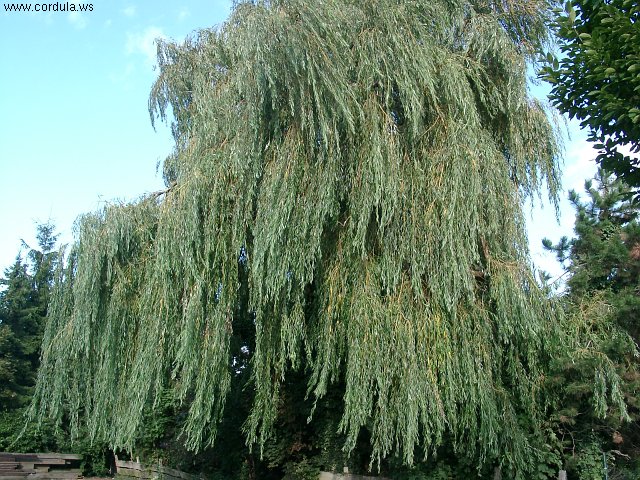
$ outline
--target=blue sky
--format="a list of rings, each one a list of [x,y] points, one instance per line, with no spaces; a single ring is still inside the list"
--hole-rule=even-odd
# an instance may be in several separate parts
[[[4,7],[0,11],[0,60],[2,64],[0,82],[0,189],[2,196],[0,207],[0,272],[13,263],[23,238],[32,245],[36,222],[51,220],[56,223],[64,241],[72,240],[72,223],[79,214],[97,209],[104,201],[129,200],[162,187],[161,177],[156,174],[156,165],[171,152],[172,142],[168,128],[160,124],[156,133],[150,125],[147,104],[149,91],[156,76],[154,38],[161,37],[181,40],[195,30],[219,24],[228,16],[232,2],[228,0],[200,0],[183,2],[120,1],[93,0],[93,11],[81,14],[65,12],[6,12]]]
[[[0,59],[3,73],[0,82],[0,188],[2,199],[0,205],[0,273],[14,262],[22,239],[34,246],[35,223],[53,220],[64,242],[71,242],[73,222],[79,214],[97,209],[106,202],[131,199],[162,188],[162,181],[155,168],[172,150],[172,141],[167,127],[160,124],[155,132],[151,126],[147,108],[148,93],[156,76],[154,38],[161,37],[182,40],[195,30],[219,24],[229,15],[231,0],[194,0],[162,3],[149,1],[93,0],[93,11],[81,14],[65,12],[0,12]],[[565,200],[561,224],[557,226],[551,207],[541,210],[538,202],[530,213],[530,237],[533,258],[537,265],[556,274],[561,273],[551,256],[541,254],[541,238],[571,234],[573,213]],[[567,142],[564,187],[581,189],[584,180],[594,174],[593,153],[584,140],[585,135],[572,125],[573,141]]]

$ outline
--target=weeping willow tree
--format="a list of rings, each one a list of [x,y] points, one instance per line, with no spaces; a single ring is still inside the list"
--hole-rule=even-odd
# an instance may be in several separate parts
[[[112,205],[79,218],[77,240],[57,275],[33,411],[43,416],[68,419],[118,446],[127,446],[139,430],[144,406],[169,386],[188,409],[183,438],[194,449],[213,443],[235,370],[229,342],[239,322],[250,325],[256,338],[250,354],[254,403],[245,425],[247,443],[264,446],[277,419],[282,384],[293,371],[306,372],[308,397],[318,402],[339,381],[345,386],[339,429],[350,452],[363,429],[370,433],[373,462],[397,453],[410,465],[417,451],[431,453],[445,441],[484,461],[498,461],[522,467],[528,462],[526,430],[537,419],[541,356],[549,342],[554,312],[531,276],[522,208],[526,199],[546,191],[555,199],[558,181],[556,136],[541,105],[528,94],[526,64],[546,41],[546,0],[321,0],[276,0],[239,3],[221,28],[201,31],[183,44],[159,44],[159,75],[149,100],[153,119],[171,117],[176,149],[163,164],[167,189],[129,204]]]

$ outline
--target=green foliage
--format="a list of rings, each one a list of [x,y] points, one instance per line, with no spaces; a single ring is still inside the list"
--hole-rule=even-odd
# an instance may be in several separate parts
[[[102,475],[108,473],[109,467],[106,463],[107,449],[104,443],[92,443],[86,434],[86,429],[78,432],[72,442],[70,434],[50,419],[45,418],[38,422],[30,421],[27,417],[27,406],[31,399],[36,380],[40,357],[40,352],[54,270],[59,267],[56,246],[57,237],[54,224],[48,223],[37,225],[37,248],[32,248],[23,242],[23,247],[29,249],[24,259],[20,254],[14,265],[5,272],[5,277],[0,281],[6,288],[0,292],[0,451],[33,452],[46,452],[57,451],[77,453],[83,455],[82,470],[87,475]]]
[[[30,249],[27,262],[18,256],[13,266],[5,272],[5,278],[0,279],[0,284],[5,287],[0,293],[0,411],[6,411],[24,407],[29,401],[35,382],[39,361],[41,341],[44,328],[52,271],[57,260],[57,253],[54,249],[57,236],[53,233],[55,228],[52,224],[42,224],[37,226],[38,249]]]
[[[0,294],[0,410],[8,410],[24,406],[30,399],[30,389],[35,383],[39,351],[44,321],[42,308],[32,289],[32,280],[22,259],[18,258],[12,267],[5,272],[6,277],[1,282],[8,287]]]
[[[559,39],[562,55],[559,60],[549,56],[548,65],[541,70],[541,77],[552,83],[551,100],[561,111],[580,120],[581,126],[590,129],[589,137],[600,151],[597,160],[603,167],[614,173],[634,188],[637,195],[640,190],[640,79],[640,6],[636,0],[570,0],[565,3],[564,11],[559,11],[556,20],[556,29]],[[626,144],[631,148],[632,156],[627,156],[620,152],[619,147]]]
[[[575,239],[562,239],[556,246],[546,239],[545,246],[556,254],[570,275],[567,281],[567,293],[564,300],[567,311],[562,329],[565,339],[558,344],[565,345],[565,353],[559,351],[550,362],[546,388],[550,401],[551,423],[562,443],[567,471],[583,478],[603,478],[603,450],[613,478],[630,479],[637,478],[639,471],[634,463],[639,457],[637,423],[639,416],[640,373],[637,361],[638,321],[640,312],[637,292],[640,287],[640,232],[638,224],[639,205],[629,200],[629,187],[622,181],[600,170],[594,181],[585,182],[589,200],[584,203],[574,191],[569,193],[576,210]]]
[[[600,169],[595,179],[595,187],[592,181],[585,182],[585,186],[590,200],[584,204],[574,190],[568,195],[576,210],[575,238],[570,241],[564,239],[557,245],[553,246],[549,240],[544,241],[546,248],[555,252],[559,260],[565,262],[570,275],[567,285],[573,298],[581,298],[601,292],[605,297],[606,302],[612,306],[611,312],[617,324],[633,336],[636,341],[640,340],[640,297],[636,294],[640,288],[640,225],[637,220],[640,214],[639,204],[629,199],[629,187],[622,181]]]
[[[0,412],[0,451],[35,452],[45,452],[56,451],[58,446],[62,441],[62,437],[53,424],[49,422],[44,422],[38,427],[32,423],[25,423],[25,408],[8,411]]]
[[[238,3],[228,22],[216,30],[204,30],[183,44],[160,43],[160,75],[151,94],[151,110],[162,117],[171,109],[177,150],[163,165],[168,189],[130,204],[114,205],[80,218],[78,239],[56,274],[32,416],[62,418],[66,413],[76,433],[86,424],[91,436],[131,449],[143,432],[147,405],[159,406],[167,388],[184,411],[183,429],[186,446],[196,451],[213,443],[234,406],[227,403],[239,375],[250,374],[242,383],[250,393],[245,425],[246,441],[289,475],[316,468],[311,451],[300,450],[292,465],[285,460],[293,445],[287,418],[300,397],[311,422],[332,390],[339,392],[338,413],[331,418],[345,453],[367,451],[369,464],[381,466],[394,454],[406,465],[437,450],[445,441],[469,463],[503,463],[507,472],[523,472],[529,468],[530,447],[527,435],[539,422],[540,362],[559,314],[538,287],[529,267],[522,204],[548,187],[555,200],[558,174],[556,137],[540,104],[528,96],[525,61],[547,40],[545,0],[486,1],[340,0],[328,2],[289,0]],[[286,383],[293,378],[304,381],[294,390]]]
[[[574,471],[578,478],[586,480],[601,480],[605,475],[605,458],[608,457],[602,453],[600,442],[596,439],[587,442],[583,445],[579,445],[577,451],[574,461],[569,463],[568,468],[569,472]],[[609,455],[609,462],[613,458]]]
[[[314,462],[306,458],[304,458],[298,462],[285,464],[285,474],[282,480],[317,480],[320,474],[320,470]]]

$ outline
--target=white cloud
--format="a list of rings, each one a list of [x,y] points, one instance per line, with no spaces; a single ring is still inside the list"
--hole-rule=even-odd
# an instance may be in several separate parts
[[[185,19],[189,16],[190,16],[190,12],[188,8],[184,7],[179,11],[178,16],[178,21],[181,21]]]
[[[156,40],[160,38],[167,38],[160,27],[150,26],[141,32],[130,34],[132,33],[127,34],[126,50],[127,54],[141,54],[145,56],[149,65],[154,65],[156,61],[157,51]]]
[[[585,141],[577,141],[572,143],[567,147],[565,168],[563,174],[563,187],[566,192],[571,190],[582,191],[585,180],[592,178],[595,174],[597,169],[595,158],[597,155],[597,150],[593,149],[592,144]]]
[[[106,19],[104,23],[104,27],[107,28],[111,27],[112,23],[112,20],[110,19]]]
[[[122,12],[125,16],[130,18],[136,15],[136,9],[135,5],[130,5],[123,9]]]
[[[571,138],[566,141],[565,163],[563,171],[563,184],[565,191],[575,190],[579,193],[583,192],[584,182],[593,178],[596,173],[598,166],[595,160],[598,154],[598,150],[593,147],[594,143],[587,141],[587,130],[581,129],[576,121],[570,121],[568,127],[568,133]],[[620,145],[617,150],[624,155],[633,155],[628,145]]]
[[[554,217],[553,208],[544,201],[545,209],[534,208],[527,222],[531,256],[533,261],[536,266],[550,273],[553,278],[560,278],[564,272],[561,265],[557,262],[553,254],[545,251],[541,246],[542,239],[548,237],[554,244],[563,236],[574,237],[575,208],[567,199],[567,192],[574,189],[580,196],[583,202],[587,200],[587,195],[584,190],[585,181],[593,178],[597,170],[595,159],[598,153],[591,143],[586,140],[586,135],[576,129],[573,140],[568,141],[566,145],[565,162],[562,181],[564,190],[560,198],[560,213],[559,224]],[[628,146],[622,146],[619,151],[624,154],[630,154]],[[533,207],[529,202],[525,208],[525,213]],[[561,281],[558,287],[562,287]]]
[[[72,25],[78,29],[83,29],[87,26],[88,22],[87,20],[80,12],[74,11],[75,12],[70,12],[68,15],[68,20]]]
[[[544,250],[542,243],[542,238],[548,238],[555,244],[563,235],[571,238],[574,234],[573,229],[575,218],[575,210],[567,198],[567,192],[573,189],[582,195],[585,180],[592,178],[596,172],[597,166],[595,160],[597,153],[590,143],[586,141],[584,133],[577,130],[571,132],[572,139],[567,141],[562,172],[562,184],[563,190],[560,194],[559,204],[560,216],[557,222],[553,207],[544,200],[543,205],[537,206],[528,203],[524,210],[532,213],[527,220],[528,233],[531,257],[536,267],[549,273],[555,279],[562,277],[564,272],[562,267],[557,261],[554,254]],[[562,288],[562,281],[555,287]]]

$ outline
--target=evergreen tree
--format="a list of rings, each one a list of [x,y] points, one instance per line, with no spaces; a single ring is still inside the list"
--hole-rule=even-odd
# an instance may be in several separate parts
[[[176,149],[163,166],[168,189],[130,204],[113,205],[80,219],[78,239],[56,275],[33,414],[61,418],[67,407],[76,430],[86,421],[91,434],[120,446],[131,446],[142,426],[146,404],[159,405],[167,387],[187,409],[183,427],[187,446],[194,449],[211,444],[234,406],[224,407],[237,379],[238,358],[246,358],[251,405],[245,423],[246,440],[268,458],[279,433],[290,431],[286,413],[303,406],[292,421],[309,418],[315,431],[322,432],[318,411],[335,411],[327,429],[345,452],[362,453],[375,465],[396,453],[405,465],[429,456],[445,443],[460,458],[486,466],[499,464],[515,478],[534,468],[529,434],[539,428],[540,359],[554,343],[557,312],[537,285],[529,267],[522,206],[528,196],[540,194],[546,181],[555,200],[558,173],[556,137],[541,106],[527,94],[526,63],[547,40],[546,1],[336,1],[275,0],[238,3],[228,22],[216,30],[204,30],[183,44],[159,44],[160,74],[151,95],[152,116],[172,111]],[[309,442],[301,435],[298,448]]]
[[[636,479],[640,471],[640,437],[637,430],[640,410],[640,372],[637,361],[637,346],[640,332],[640,226],[638,219],[640,212],[638,204],[629,200],[631,188],[621,180],[599,169],[595,180],[584,183],[589,198],[585,203],[574,190],[568,195],[576,210],[575,237],[570,240],[564,237],[555,245],[546,238],[543,243],[547,249],[554,252],[565,267],[568,274],[565,299],[570,327],[565,330],[573,337],[574,353],[554,359],[549,370],[549,388],[555,395],[555,409],[552,417],[559,437],[564,437],[567,467],[582,478],[602,478],[604,472],[602,462],[603,455],[609,460],[610,474],[622,479]],[[628,406],[628,414],[598,403],[597,398],[593,396],[593,367],[601,371],[607,368],[615,369],[623,381],[616,387]],[[594,365],[595,356],[585,356],[578,353],[590,350],[599,353],[601,363]]]
[[[8,287],[0,295],[0,383],[2,390],[0,394],[0,408],[5,411],[23,406],[30,398],[29,387],[34,385],[37,368],[37,361],[43,325],[40,309],[32,290],[31,278],[27,272],[27,266],[21,258],[17,258],[13,266],[5,272],[6,278],[1,282]]]
[[[16,409],[29,403],[35,381],[40,355],[40,349],[49,297],[49,290],[57,256],[55,249],[56,237],[53,224],[39,224],[37,228],[38,249],[30,249],[27,262],[18,256],[13,266],[5,272],[5,277],[0,282],[5,288],[0,294],[0,410],[4,411]]]
[[[569,198],[576,210],[575,232],[576,237],[570,241],[565,237],[555,246],[546,238],[543,243],[546,248],[556,253],[558,260],[564,263],[570,275],[567,282],[568,293],[574,298],[581,298],[595,295],[599,292],[603,293],[606,302],[612,306],[616,323],[632,335],[637,343],[640,339],[640,226],[637,219],[640,214],[638,203],[629,198],[630,188],[621,180],[600,169],[595,178],[595,184],[590,180],[584,184],[589,196],[588,202],[583,202],[575,191],[570,191]]]

